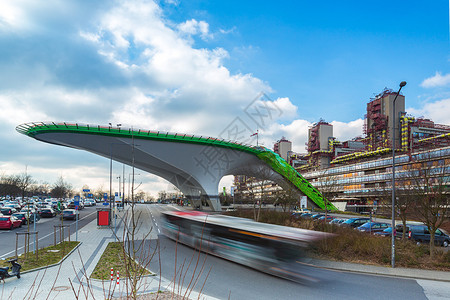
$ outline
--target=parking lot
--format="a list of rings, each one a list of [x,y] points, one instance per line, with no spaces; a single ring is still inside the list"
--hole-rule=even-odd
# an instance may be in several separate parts
[[[53,216],[55,217],[42,218],[34,224],[33,223],[24,225],[20,228],[16,228],[12,230],[8,229],[0,229],[0,259],[4,259],[12,256],[15,254],[16,240],[17,233],[33,232],[35,229],[38,233],[38,247],[41,248],[53,244],[55,235],[54,234],[55,226],[61,226],[59,225],[69,226],[64,228],[65,237],[67,237],[70,229],[70,233],[74,233],[76,230],[76,220],[64,220],[61,223],[60,215]],[[82,231],[84,226],[96,218],[96,206],[86,207],[82,210],[79,211],[78,231]],[[18,252],[19,254],[24,252],[24,240],[25,235],[19,235]],[[35,247],[34,243],[35,239],[33,235],[30,235],[30,248],[32,251]],[[57,242],[59,241],[60,236],[59,227],[56,234]]]

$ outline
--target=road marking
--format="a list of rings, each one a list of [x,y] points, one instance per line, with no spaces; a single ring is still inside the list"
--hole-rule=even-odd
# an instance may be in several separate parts
[[[14,250],[0,256],[0,259],[2,259],[7,256],[13,254],[11,253],[15,253],[16,250]],[[38,241],[39,241],[48,237],[49,236],[54,234],[54,232],[50,232],[49,234],[45,235],[45,236],[38,239]],[[20,250],[25,248],[25,246],[24,246],[17,248],[18,254],[19,255],[21,255],[22,253],[19,254],[19,252]],[[94,213],[96,213],[96,211],[87,215],[81,219],[79,220],[82,220],[86,218]],[[30,242],[30,246],[34,244],[35,242],[34,240],[31,244]],[[75,224],[75,222],[74,222],[69,225]]]

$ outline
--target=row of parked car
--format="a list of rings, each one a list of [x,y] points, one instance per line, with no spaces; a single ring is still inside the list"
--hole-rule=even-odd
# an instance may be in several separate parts
[[[79,216],[76,212],[74,203],[73,201],[61,202],[59,205],[57,201],[46,201],[40,202],[20,203],[17,201],[4,201],[0,203],[0,229],[13,229],[29,223],[37,222],[42,218],[52,218],[58,215],[63,219],[74,220]],[[93,206],[97,204],[92,200],[93,204],[89,201],[85,202],[88,206]],[[78,208],[83,209],[85,205],[81,200]]]
[[[392,235],[392,228],[390,224],[382,222],[372,222],[371,219],[362,217],[348,218],[338,218],[328,215],[325,220],[325,214],[314,214],[310,212],[294,213],[292,215],[298,218],[311,219],[319,221],[324,221],[341,226],[347,226],[355,229],[361,232],[365,232],[387,237]],[[401,238],[403,236],[403,232],[405,231],[408,239],[412,240],[419,244],[422,243],[429,243],[430,241],[431,235],[427,226],[422,224],[412,225],[408,224],[405,229],[402,225],[395,225],[395,234],[397,238]],[[448,247],[450,243],[450,234],[444,230],[439,228],[435,233],[435,244],[441,246]]]

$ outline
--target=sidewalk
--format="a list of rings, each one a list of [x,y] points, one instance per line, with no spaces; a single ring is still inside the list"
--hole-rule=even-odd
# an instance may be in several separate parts
[[[23,273],[19,280],[15,277],[6,279],[4,284],[1,284],[0,299],[23,299],[27,298],[34,299],[76,299],[74,289],[80,299],[102,299],[124,297],[126,293],[125,280],[121,279],[119,285],[116,284],[116,278],[112,281],[88,280],[88,278],[96,266],[108,243],[115,240],[112,228],[97,228],[97,220],[94,220],[79,230],[78,235],[78,240],[82,243],[62,264],[37,271]],[[170,286],[170,281],[158,276],[150,276],[143,279],[141,283],[140,293],[155,293],[159,290],[164,291],[167,289],[172,290]],[[118,213],[117,225],[116,232],[118,236],[122,235],[124,226],[122,219],[127,212],[126,210]],[[192,292],[191,296],[197,300],[199,294]],[[75,232],[71,236],[71,240],[75,240]],[[201,295],[200,299],[206,299],[209,297]],[[114,220],[112,224],[114,227]]]
[[[121,280],[118,286],[115,281],[109,281],[87,280],[96,265],[108,243],[115,240],[112,229],[108,228],[98,228],[95,220],[78,231],[78,238],[81,243],[78,249],[74,252],[60,265],[33,272],[24,273],[20,279],[14,278],[6,279],[1,288],[0,299],[10,298],[53,299],[75,299],[74,289],[81,299],[102,299],[125,296],[125,281]],[[310,264],[323,268],[362,273],[391,276],[398,276],[408,278],[437,280],[450,282],[450,274],[446,272],[413,269],[395,268],[395,269],[384,267],[318,260],[313,260]],[[159,290],[171,290],[170,281],[156,276],[144,277],[140,293],[155,293]],[[124,225],[120,218],[117,221],[117,233],[122,234]],[[191,293],[191,298],[198,298],[198,293]],[[202,295],[200,299],[212,299],[206,295]],[[121,218],[127,212],[119,212]],[[75,241],[75,232],[70,237]]]
[[[395,268],[379,266],[361,264],[344,262],[333,261],[314,259],[310,263],[311,265],[326,269],[344,271],[359,273],[363,273],[373,275],[390,276],[407,278],[412,279],[420,279],[440,281],[450,282],[450,272],[427,270],[421,269],[399,268]]]

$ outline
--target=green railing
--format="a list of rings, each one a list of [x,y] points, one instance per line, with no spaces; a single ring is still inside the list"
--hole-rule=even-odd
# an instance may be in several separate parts
[[[38,134],[60,132],[90,134],[95,134],[119,137],[152,140],[162,140],[168,142],[173,142],[208,145],[246,152],[254,155],[266,163],[275,171],[281,175],[295,186],[317,205],[321,208],[325,210],[325,202],[323,196],[289,164],[277,154],[267,148],[254,146],[241,143],[236,141],[232,141],[210,137],[166,132],[107,126],[105,126],[73,123],[38,122],[22,124],[15,128],[18,132],[33,138]],[[329,210],[337,210],[331,203],[327,204]]]

